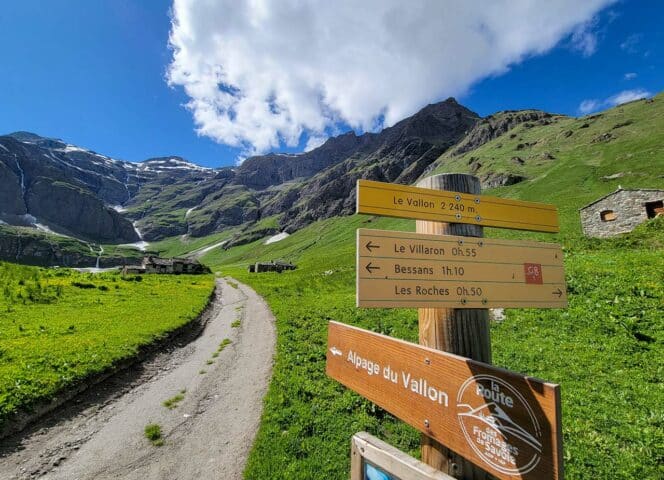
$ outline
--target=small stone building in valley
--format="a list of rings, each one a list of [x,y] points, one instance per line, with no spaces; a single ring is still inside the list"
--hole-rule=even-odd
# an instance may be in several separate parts
[[[580,209],[581,221],[584,234],[590,237],[607,237],[631,231],[638,225],[659,215],[664,215],[664,190],[646,189],[619,189],[591,203]]]
[[[258,262],[254,264],[249,265],[248,270],[251,273],[256,273],[269,272],[274,271],[280,273],[287,270],[295,270],[297,266],[288,262],[277,260],[278,261],[262,262]]]
[[[194,274],[211,273],[208,267],[199,263],[198,260],[186,258],[162,258],[150,255],[145,257],[140,265],[133,265],[125,266],[122,271],[123,274],[144,274],[148,273],[175,274]]]

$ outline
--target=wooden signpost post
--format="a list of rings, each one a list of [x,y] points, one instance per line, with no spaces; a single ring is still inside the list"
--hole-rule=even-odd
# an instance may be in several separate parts
[[[457,236],[442,236],[377,230],[359,229],[357,240],[357,306],[362,307],[437,307],[484,308],[507,307],[548,307],[559,308],[567,306],[562,250],[559,245],[534,242],[480,239]]]
[[[422,462],[458,479],[563,479],[560,427],[560,400],[559,387],[490,366],[491,360],[488,307],[518,307],[561,308],[567,305],[561,248],[553,244],[483,239],[483,226],[550,232],[559,232],[557,209],[551,205],[481,196],[479,180],[468,174],[445,174],[425,178],[415,187],[360,180],[357,186],[357,213],[416,219],[416,234],[362,229],[358,230],[357,301],[360,307],[418,307],[420,347],[332,322],[329,329],[328,374],[422,431]]]
[[[483,467],[499,479],[558,479],[561,461],[560,436],[560,398],[558,386],[454,355],[331,321],[328,330],[327,374],[427,435],[442,442],[464,457]]]

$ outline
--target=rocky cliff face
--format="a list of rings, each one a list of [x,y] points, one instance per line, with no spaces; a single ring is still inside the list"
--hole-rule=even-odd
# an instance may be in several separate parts
[[[139,239],[130,221],[120,215],[107,205],[129,196],[127,186],[119,180],[129,175],[110,160],[92,153],[80,151],[52,139],[43,139],[30,134],[20,133],[15,136],[0,136],[0,220],[17,225],[42,224],[53,230],[73,235],[88,240],[110,243],[134,242]]]
[[[57,140],[23,132],[0,137],[0,220],[15,225],[41,225],[57,232],[100,243],[128,243],[143,239],[150,241],[177,235],[202,236],[231,227],[247,227],[267,217],[278,218],[278,230],[294,231],[318,219],[352,213],[354,209],[356,179],[362,178],[401,183],[412,183],[444,152],[462,140],[481,121],[478,116],[452,99],[425,107],[414,115],[378,133],[358,134],[351,132],[330,139],[314,150],[299,154],[269,154],[250,158],[237,168],[210,169],[199,167],[179,157],[152,158],[141,163],[122,162]]]
[[[537,110],[526,110],[524,111],[505,111],[494,114],[480,120],[461,142],[452,150],[452,155],[457,156],[477,148],[504,134],[518,125],[523,124],[527,126],[542,125],[546,125],[565,117]]]
[[[366,142],[372,147],[359,152],[321,172],[302,184],[281,194],[281,198],[266,206],[266,214],[275,214],[281,209],[284,214],[281,226],[288,231],[294,231],[318,219],[353,213],[355,204],[355,183],[359,178],[406,184],[415,181],[433,161],[451,146],[458,142],[480,119],[475,113],[458,104],[453,98],[427,107],[416,114],[377,134],[367,134],[371,140]],[[287,202],[284,195],[293,200],[291,208],[283,208]]]

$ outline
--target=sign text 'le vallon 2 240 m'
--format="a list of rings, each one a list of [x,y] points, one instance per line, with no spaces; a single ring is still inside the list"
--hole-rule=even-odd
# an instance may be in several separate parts
[[[558,214],[555,205],[514,200],[488,196],[467,194],[365,180],[357,180],[357,213],[454,223],[463,223],[487,226],[555,233],[559,231]]]
[[[560,393],[558,386],[468,359],[331,321],[328,330],[327,374],[412,426],[458,453],[500,479],[554,480],[562,478]]]

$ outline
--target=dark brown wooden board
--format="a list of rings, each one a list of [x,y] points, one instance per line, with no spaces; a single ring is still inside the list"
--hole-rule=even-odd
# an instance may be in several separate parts
[[[327,371],[328,375],[500,479],[562,479],[562,442],[559,386],[458,356],[331,321],[328,330]]]

